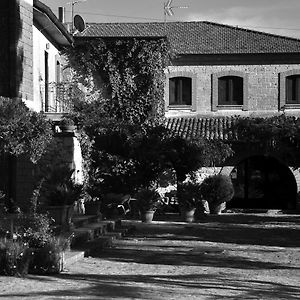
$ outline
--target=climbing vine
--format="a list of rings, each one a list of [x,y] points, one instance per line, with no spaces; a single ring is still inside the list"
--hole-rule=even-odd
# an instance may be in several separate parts
[[[241,117],[236,118],[231,129],[232,134],[231,135],[236,137],[236,140],[258,148],[266,154],[273,154],[280,158],[284,161],[293,166],[300,166],[300,158],[299,154],[300,146],[300,119],[295,117],[283,114],[279,116],[267,117],[249,117],[245,118]]]
[[[124,121],[135,124],[144,122],[148,119],[163,119],[164,113],[164,90],[165,76],[164,69],[169,62],[170,54],[169,48],[165,39],[151,39],[151,40],[131,38],[115,39],[99,39],[91,41],[79,42],[72,48],[65,49],[64,53],[67,55],[70,65],[76,72],[81,82],[88,86],[91,84],[91,77],[94,84],[96,81],[96,88],[102,88],[107,96],[106,109],[109,116]]]

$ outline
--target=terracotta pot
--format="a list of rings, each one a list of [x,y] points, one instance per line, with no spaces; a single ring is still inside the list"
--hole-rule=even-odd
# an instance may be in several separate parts
[[[153,219],[154,213],[154,211],[150,210],[149,211],[141,212],[141,216],[142,222],[149,223],[151,223]]]
[[[182,216],[184,221],[190,223],[194,221],[195,208],[188,209],[186,208],[181,208],[181,216]]]

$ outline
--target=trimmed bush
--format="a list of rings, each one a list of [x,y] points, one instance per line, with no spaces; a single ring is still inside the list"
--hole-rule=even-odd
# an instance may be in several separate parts
[[[208,202],[210,206],[213,205],[219,205],[222,203],[230,201],[233,198],[234,194],[234,190],[232,182],[230,177],[225,175],[219,174],[215,175],[205,178],[201,185],[200,189],[202,198]]]
[[[200,190],[200,186],[198,183],[188,182],[181,183],[183,184],[178,185],[178,193],[177,191],[179,206],[186,209],[191,209],[195,208],[197,203],[201,198]]]

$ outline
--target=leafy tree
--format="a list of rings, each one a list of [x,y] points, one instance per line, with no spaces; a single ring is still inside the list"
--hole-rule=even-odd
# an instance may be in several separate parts
[[[51,124],[42,113],[37,113],[28,109],[24,103],[20,100],[0,97],[0,152],[18,156],[22,154],[28,154],[32,162],[36,163],[43,153],[46,147],[51,140],[52,136],[52,129]]]
[[[258,149],[265,154],[272,154],[280,158],[287,163],[293,166],[300,166],[300,160],[299,152],[300,148],[300,119],[292,116],[288,116],[284,115],[263,118],[259,117],[254,118],[250,117],[245,118],[241,117],[236,118],[234,124],[230,130],[232,134],[238,142],[246,143],[252,147]]]
[[[178,184],[182,183],[186,178],[187,174],[197,170],[204,166],[212,166],[220,164],[233,153],[230,146],[218,140],[212,141],[207,140],[201,138],[201,137],[189,140],[178,136],[171,137],[166,140],[165,151],[166,158],[171,164],[176,171],[177,179]]]

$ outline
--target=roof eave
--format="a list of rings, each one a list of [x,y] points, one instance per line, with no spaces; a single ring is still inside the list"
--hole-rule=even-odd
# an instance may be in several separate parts
[[[41,31],[45,33],[56,45],[59,48],[72,45],[74,43],[74,39],[72,35],[68,31],[65,27],[58,19],[49,7],[42,3],[38,0],[34,0],[33,13],[33,18],[34,24],[39,26]]]

